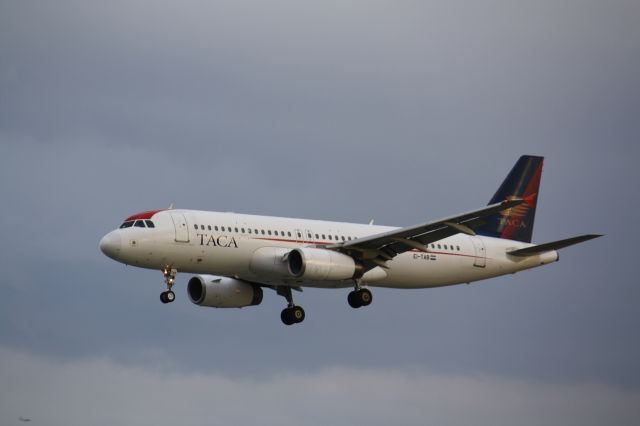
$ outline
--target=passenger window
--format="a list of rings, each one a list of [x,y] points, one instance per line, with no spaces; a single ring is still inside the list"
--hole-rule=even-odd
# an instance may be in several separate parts
[[[208,225],[207,227],[210,232],[212,229],[211,225]]]
[[[322,233],[322,239],[325,239],[326,238],[324,233],[323,235]]]
[[[336,235],[335,234],[334,238],[337,242],[338,239],[338,236]]]
[[[225,227],[223,226],[221,226],[221,231],[225,232],[223,231],[225,231]]]
[[[319,239],[319,235],[317,234],[315,234],[315,238],[318,239]]]
[[[218,226],[214,226],[214,230],[216,231],[220,230],[218,228]]]
[[[298,238],[302,238],[302,235],[299,231],[297,234]]]
[[[134,221],[125,221],[120,227],[120,229],[127,228],[133,226]]]
[[[263,228],[261,231],[262,236],[263,235],[265,235],[265,232]]]
[[[254,233],[257,234],[259,234],[258,229],[254,229]]]
[[[343,236],[341,236],[342,241],[345,241],[345,237]]]
[[[235,232],[238,233],[238,229],[239,228],[235,227]]]
[[[459,250],[460,252],[460,247],[458,246],[456,246],[458,252]]]
[[[270,230],[266,231],[268,232],[268,235],[272,235],[272,231]]]
[[[308,238],[311,239],[312,238],[312,234],[310,233],[308,233]]]
[[[328,239],[331,240],[332,240],[332,236],[330,235],[328,235]]]
[[[137,220],[134,224],[135,227],[140,227],[144,228],[145,226],[144,221],[140,220]]]
[[[194,229],[197,230],[198,230],[198,225],[196,224],[194,224]]]
[[[349,236],[348,239],[350,242],[352,238]]]
[[[441,249],[441,245],[439,243],[437,246],[438,249]]]
[[[241,228],[241,232],[244,233],[245,233],[245,229],[243,228]]]
[[[291,232],[289,231],[287,233],[289,238],[290,236],[291,238]]]
[[[150,220],[146,220],[145,222],[148,228],[153,228],[155,227],[154,223]]]
[[[205,226],[203,225],[200,226],[201,230],[205,230]]]
[[[246,229],[248,230],[248,234],[252,234],[252,229],[250,228]]]

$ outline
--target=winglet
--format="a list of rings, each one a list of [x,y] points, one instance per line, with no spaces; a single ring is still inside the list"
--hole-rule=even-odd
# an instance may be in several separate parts
[[[533,246],[508,252],[509,255],[519,257],[524,257],[537,255],[546,252],[563,248],[586,241],[603,236],[600,234],[589,234],[570,238]]]

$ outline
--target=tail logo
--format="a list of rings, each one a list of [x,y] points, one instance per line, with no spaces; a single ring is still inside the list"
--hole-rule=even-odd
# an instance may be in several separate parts
[[[532,235],[535,219],[535,215],[543,164],[543,157],[525,155],[520,157],[491,199],[490,204],[499,203],[506,200],[522,199],[523,202],[511,208],[486,218],[484,225],[476,228],[476,232],[482,235],[525,242],[531,242]]]
[[[524,202],[518,205],[500,212],[500,220],[499,218],[500,231],[502,231],[506,228],[526,228],[528,224],[522,220],[526,217],[530,209],[535,206],[535,200],[538,193],[534,193],[524,198]],[[509,201],[519,198],[519,197],[513,195],[507,197],[506,200]]]

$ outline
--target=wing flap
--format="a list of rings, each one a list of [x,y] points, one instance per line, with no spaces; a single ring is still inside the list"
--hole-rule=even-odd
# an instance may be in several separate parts
[[[521,257],[534,256],[546,252],[563,248],[583,242],[603,236],[600,234],[587,234],[585,235],[579,236],[537,245],[513,251],[506,253],[512,256]]]

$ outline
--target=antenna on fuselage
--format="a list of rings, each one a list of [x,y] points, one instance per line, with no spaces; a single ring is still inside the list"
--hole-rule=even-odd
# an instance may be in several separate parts
[[[374,223],[374,219],[371,219],[369,223],[369,225],[373,225]]]
[[[169,207],[168,206],[168,210],[174,209],[174,203],[171,203]]]

